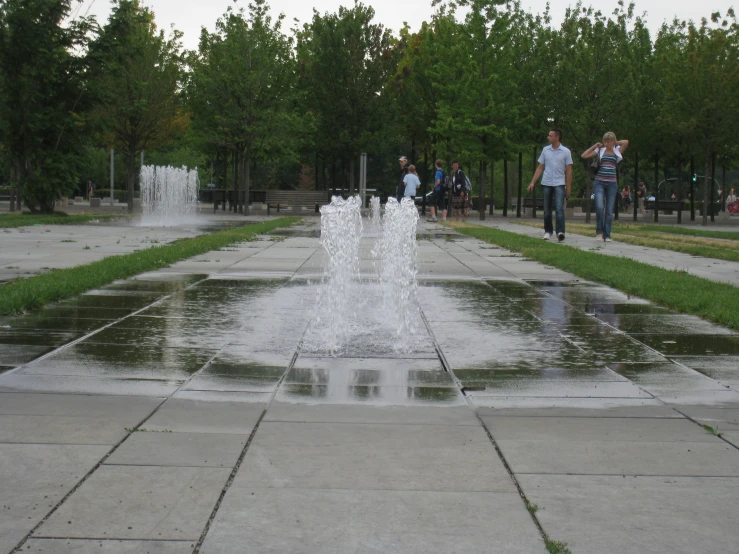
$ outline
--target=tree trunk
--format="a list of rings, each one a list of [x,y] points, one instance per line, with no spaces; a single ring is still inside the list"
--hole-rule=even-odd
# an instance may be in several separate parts
[[[250,190],[251,162],[250,156],[248,150],[243,157],[243,181],[244,185],[243,198],[243,208],[242,212],[245,216],[249,216],[249,210],[250,202],[249,204]]]
[[[479,219],[484,222],[485,218],[485,195],[486,191],[487,169],[487,160],[483,159],[481,163],[480,180],[480,190],[478,202],[479,202]],[[470,169],[471,172],[471,166]]]
[[[703,208],[702,213],[702,225],[707,227],[708,217],[708,209],[710,208],[709,199],[709,186],[710,164],[710,142],[706,138],[704,148],[704,161],[705,159],[704,173]]]
[[[128,197],[127,208],[127,212],[130,214],[134,213],[134,190],[135,170],[136,158],[135,145],[129,145],[128,165],[127,186],[127,193]]]

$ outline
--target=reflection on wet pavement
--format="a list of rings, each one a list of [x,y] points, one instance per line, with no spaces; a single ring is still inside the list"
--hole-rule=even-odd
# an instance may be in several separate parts
[[[165,270],[114,283],[33,314],[0,320],[0,390],[56,391],[214,399],[220,394],[250,402],[272,398],[284,403],[330,404],[507,406],[606,400],[614,405],[653,401],[711,403],[730,401],[739,396],[739,335],[695,317],[677,314],[604,286],[576,281],[527,281],[500,277],[441,279],[428,270],[419,281],[419,311],[409,351],[395,352],[393,330],[372,327],[359,334],[335,357],[304,342],[316,313],[317,283],[295,273],[291,279],[258,275],[260,264],[283,263],[319,272],[325,257],[318,247],[315,231],[297,230],[284,241],[263,240],[243,245],[251,264],[207,275]],[[434,265],[430,251],[438,246],[465,263],[474,265],[473,254],[458,241],[439,235],[420,241],[420,257]],[[377,287],[367,279],[357,310],[371,310]],[[479,256],[504,258],[498,250],[480,247]],[[363,263],[371,264],[368,240],[362,251]]]

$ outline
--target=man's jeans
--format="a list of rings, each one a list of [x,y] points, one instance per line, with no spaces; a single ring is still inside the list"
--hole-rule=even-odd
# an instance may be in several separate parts
[[[618,184],[615,182],[605,182],[595,179],[593,186],[595,200],[596,222],[596,235],[603,235],[603,238],[610,238],[613,217],[616,199],[618,192]]]
[[[565,221],[564,210],[565,188],[564,184],[559,186],[542,186],[543,194],[544,218],[544,227],[545,233],[553,234],[552,221],[552,200],[554,200],[554,205],[556,213],[556,234],[565,233]]]

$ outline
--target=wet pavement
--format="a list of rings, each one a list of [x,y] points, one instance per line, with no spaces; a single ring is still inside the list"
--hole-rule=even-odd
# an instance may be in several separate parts
[[[541,530],[576,552],[735,552],[739,534],[734,523],[739,489],[739,334],[691,316],[678,314],[434,225],[420,225],[417,332],[406,352],[393,349],[393,335],[370,325],[335,357],[310,347],[306,334],[317,313],[316,297],[325,256],[318,243],[317,220],[309,217],[302,225],[101,288],[33,314],[0,321],[0,553],[21,545],[26,552],[547,552]],[[373,298],[372,237],[362,240],[360,262],[367,298]]]

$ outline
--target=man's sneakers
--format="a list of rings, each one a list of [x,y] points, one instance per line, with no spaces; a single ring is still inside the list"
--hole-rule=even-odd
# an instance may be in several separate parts
[[[565,239],[565,234],[560,232],[557,236],[559,242],[563,242]]]
[[[434,222],[434,223],[438,221],[436,217],[430,217],[425,220],[428,222]]]
[[[610,238],[605,238],[604,241],[607,242],[612,242],[611,238],[609,237]]]
[[[596,241],[603,241],[603,235],[601,234],[597,234],[595,237]]]
[[[543,240],[549,240],[551,235],[550,233],[546,232],[545,232],[543,236]]]

